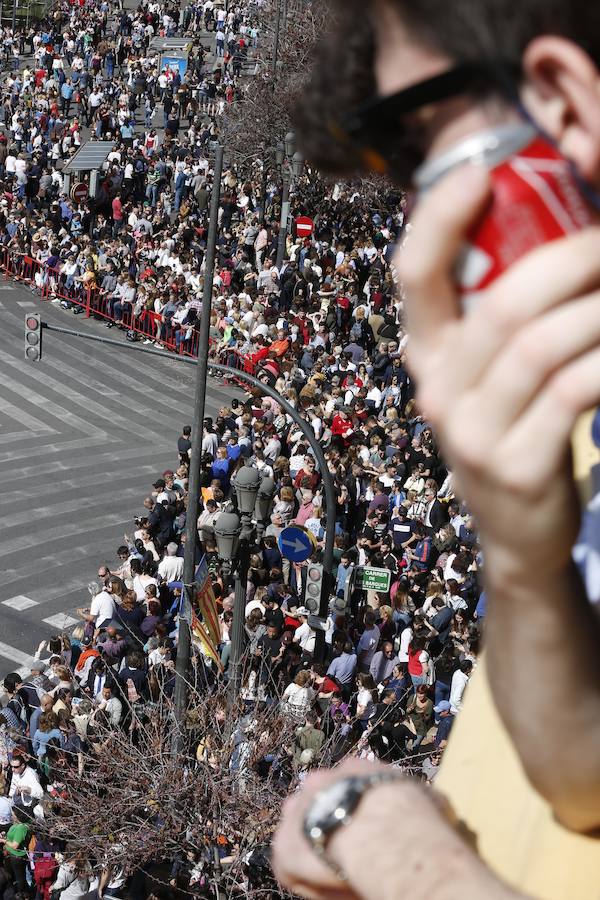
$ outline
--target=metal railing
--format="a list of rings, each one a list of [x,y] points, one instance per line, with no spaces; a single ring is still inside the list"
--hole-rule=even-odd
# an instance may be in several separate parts
[[[143,308],[137,311],[136,302],[120,301],[123,316],[118,320],[115,314],[116,301],[109,292],[102,291],[98,286],[86,286],[80,276],[68,275],[59,268],[53,268],[29,255],[4,247],[0,251],[0,272],[4,273],[5,278],[26,284],[44,301],[57,301],[77,314],[110,322],[128,333],[128,338],[133,341],[151,341],[163,349],[181,355],[196,358],[198,353],[198,322],[193,325],[181,324],[157,312]],[[211,340],[211,360],[251,375],[257,374],[258,367],[248,354],[242,354],[235,348],[218,348],[215,342]]]
[[[0,257],[0,266],[6,277],[28,284],[44,301],[57,300],[74,312],[110,322],[128,333],[128,337],[133,340],[151,340],[165,349],[184,355],[196,357],[198,349],[198,332],[195,325],[181,324],[152,310],[140,309],[133,303],[118,298],[94,285],[88,287],[79,275],[68,275],[59,268],[53,268],[30,256],[3,248]],[[117,318],[115,308],[118,301],[122,316]]]

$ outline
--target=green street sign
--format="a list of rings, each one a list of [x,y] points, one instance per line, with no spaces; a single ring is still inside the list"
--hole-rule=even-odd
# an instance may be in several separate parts
[[[389,591],[391,578],[391,574],[389,570],[385,568],[363,567],[357,567],[355,570],[355,578],[354,587],[358,589],[371,590],[378,592],[385,593]]]

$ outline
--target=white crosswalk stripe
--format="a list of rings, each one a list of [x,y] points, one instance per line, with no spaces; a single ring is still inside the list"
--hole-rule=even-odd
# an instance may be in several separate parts
[[[58,613],[45,618],[42,621],[54,628],[58,630],[65,630],[77,624],[79,620],[63,613]]]
[[[15,648],[5,643],[0,641],[0,656],[17,663],[24,668],[22,670],[18,670],[20,674],[24,674],[30,670],[27,664],[32,660],[33,653],[26,653]]]
[[[38,601],[32,599],[23,595],[18,595],[1,602],[3,605],[17,611],[22,611],[31,607],[38,605]]]
[[[58,431],[42,421],[28,413],[20,407],[10,402],[4,397],[0,397],[0,412],[13,419],[20,425],[26,426],[35,431],[42,432],[49,434],[57,434]],[[5,386],[3,377],[3,388]]]
[[[145,513],[141,504],[157,475],[177,464],[176,441],[182,426],[191,422],[195,368],[135,353],[125,343],[122,349],[80,341],[50,332],[44,334],[43,359],[35,365],[23,358],[24,309],[36,306],[45,321],[70,325],[69,314],[39,300],[21,285],[0,281],[0,290],[13,290],[13,296],[0,301],[0,478],[3,484],[0,503],[0,677],[10,670],[27,669],[36,646],[54,632],[72,628],[78,621],[74,610],[91,602],[87,584],[96,579],[99,564],[116,565],[115,554],[126,530],[130,535],[134,529],[133,516]],[[210,380],[207,390],[206,414],[213,416],[240,391]],[[101,324],[81,317],[72,323],[76,329],[104,334]]]

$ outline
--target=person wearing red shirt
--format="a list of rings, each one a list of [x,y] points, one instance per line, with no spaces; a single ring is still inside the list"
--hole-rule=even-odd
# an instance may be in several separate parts
[[[349,371],[346,375],[341,385],[343,389],[347,389],[349,385],[355,386],[359,389],[363,387],[364,383],[360,377],[358,377],[354,371]],[[350,382],[348,379],[350,375]]]
[[[297,316],[292,320],[292,324],[297,326],[299,329],[302,345],[308,345],[310,338],[310,334],[308,326],[308,322],[306,318],[306,314],[304,310],[300,310]]]
[[[263,343],[255,353],[247,354],[245,361],[244,369],[253,375],[257,366],[263,360],[267,358],[270,349]]]
[[[120,197],[117,195],[112,201],[113,234],[113,237],[117,235],[123,226],[124,222],[124,217],[122,205]]]
[[[303,466],[298,472],[294,480],[294,486],[297,490],[301,487],[308,487],[315,492],[320,480],[320,475],[316,468],[315,460],[310,456],[305,457]]]
[[[333,418],[331,427],[331,431],[334,443],[340,446],[344,449],[349,446],[352,435],[354,431],[350,411],[346,408],[342,408]]]
[[[317,693],[317,700],[329,700],[333,697],[341,694],[341,689],[338,683],[332,678],[326,674],[326,666],[319,664],[313,664],[312,668],[313,678],[313,686]]]

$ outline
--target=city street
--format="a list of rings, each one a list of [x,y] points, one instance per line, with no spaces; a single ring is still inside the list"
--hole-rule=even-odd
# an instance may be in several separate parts
[[[2,626],[0,637],[0,676],[23,665],[43,638],[75,624],[75,608],[89,603],[88,582],[94,578],[99,563],[113,563],[124,532],[133,533],[133,516],[142,513],[142,501],[157,476],[177,463],[176,441],[182,425],[190,423],[194,367],[134,352],[124,341],[124,350],[45,332],[42,362],[36,364],[24,360],[24,316],[29,311],[39,311],[47,322],[106,335],[104,324],[73,315],[54,304],[42,301],[27,288],[9,281],[0,281],[0,474],[4,487],[0,495],[0,599]],[[208,389],[207,414],[212,415],[232,397],[232,390],[212,381]],[[112,329],[110,338],[123,334]]]

